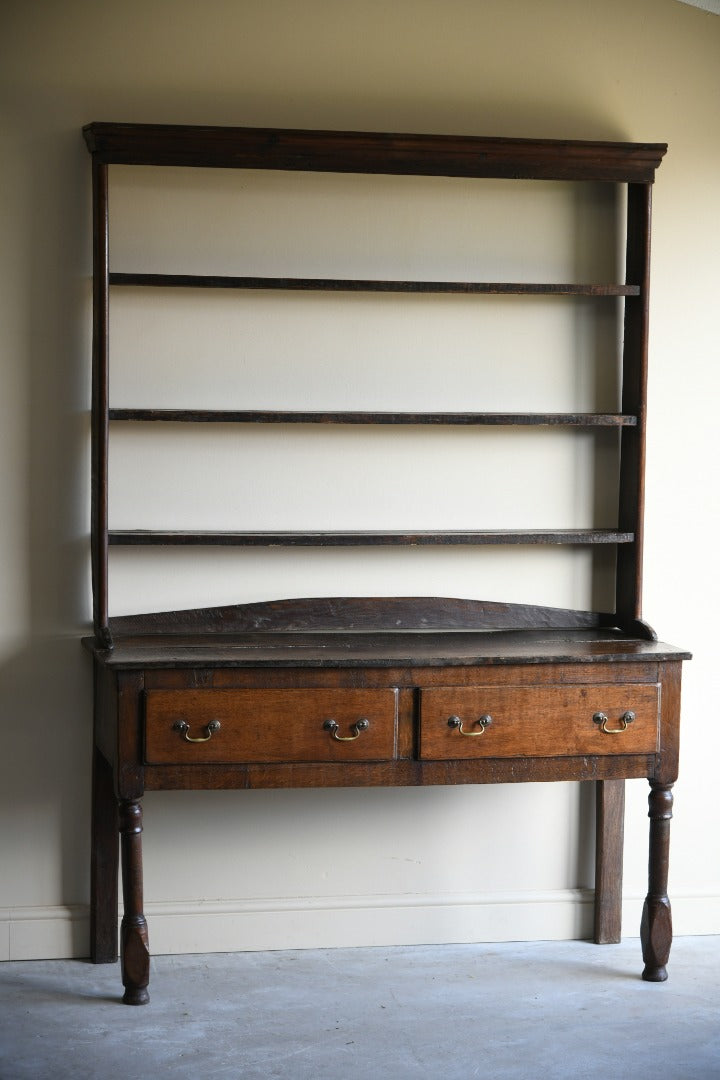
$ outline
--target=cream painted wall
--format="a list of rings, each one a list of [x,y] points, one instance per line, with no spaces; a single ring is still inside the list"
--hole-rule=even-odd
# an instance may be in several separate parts
[[[211,0],[200,7],[183,0],[23,2],[5,1],[0,55],[2,177],[0,454],[5,465],[0,476],[0,729],[4,747],[0,767],[0,957],[83,955],[86,947],[91,672],[76,640],[88,623],[87,527],[89,312],[89,167],[78,129],[89,120],[216,123],[663,141],[671,144],[655,192],[645,614],[662,636],[695,652],[685,679],[683,753],[676,801],[671,882],[677,933],[720,933],[720,859],[712,837],[712,787],[704,766],[720,750],[718,728],[703,715],[719,696],[716,666],[708,644],[718,595],[712,530],[718,525],[717,452],[712,413],[718,390],[717,298],[720,224],[715,191],[720,155],[720,19],[672,0],[547,0],[331,2],[327,0]],[[146,897],[154,951],[577,936],[590,928],[591,792],[571,785],[418,790],[148,794],[146,798]],[[328,570],[278,558],[253,567],[250,585],[243,558],[208,570],[175,558],[158,588],[152,564],[141,571],[139,593],[200,603],[230,575],[250,600],[273,585],[281,595],[306,595],[310,580],[324,591],[339,574],[363,588],[397,573],[441,593],[449,571],[457,582],[478,574],[471,552],[448,568],[426,556],[407,571],[369,554],[350,568],[342,557]],[[538,571],[499,562],[507,599],[527,599],[534,588],[577,603],[589,588],[586,566],[557,566],[553,554]],[[645,783],[628,784],[625,933],[636,933],[646,860]],[[114,570],[115,606],[133,606],[129,568],[122,560]],[[118,331],[132,347],[134,322],[153,316],[135,311]],[[138,356],[124,384],[130,401],[144,364]],[[490,595],[482,579],[463,594]],[[126,216],[141,205],[131,197]]]

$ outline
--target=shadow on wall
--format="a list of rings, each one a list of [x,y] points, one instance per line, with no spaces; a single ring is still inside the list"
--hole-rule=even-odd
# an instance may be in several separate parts
[[[15,270],[25,278],[23,294],[26,299],[24,351],[13,359],[25,376],[27,402],[25,472],[27,503],[25,566],[14,570],[30,581],[23,635],[13,640],[13,626],[3,627],[9,653],[0,658],[0,732],[3,766],[0,787],[0,814],[3,821],[1,907],[47,907],[87,902],[88,886],[92,689],[91,666],[79,643],[81,628],[88,618],[88,497],[90,345],[90,207],[87,157],[79,130],[53,128],[52,119],[29,126],[22,141],[24,197],[23,249],[16,253]]]
[[[89,419],[92,280],[91,257],[90,172],[80,131],[35,132],[27,170],[29,217],[26,296],[27,306],[26,354],[24,364],[28,379],[27,464],[30,621],[33,634],[71,633],[89,621],[88,571],[89,491]]]
[[[91,663],[76,637],[36,639],[22,651],[6,659],[0,669],[0,731],[5,765],[3,782],[0,788],[0,820],[4,821],[1,860],[4,870],[0,895],[0,907],[11,908],[87,904],[89,892],[89,864],[92,697]],[[87,941],[77,942],[77,955],[87,954]]]

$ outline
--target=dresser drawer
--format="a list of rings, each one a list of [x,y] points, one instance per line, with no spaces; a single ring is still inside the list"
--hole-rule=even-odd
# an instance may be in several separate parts
[[[621,685],[557,685],[490,687],[440,687],[421,691],[420,754],[421,759],[445,760],[478,757],[551,757],[655,753],[658,748],[658,735],[660,686],[653,684]]]
[[[396,742],[397,690],[391,689],[368,690],[308,688],[283,690],[265,689],[216,689],[148,690],[145,695],[145,759],[147,763],[169,764],[188,763],[264,763],[381,761],[394,758]]]

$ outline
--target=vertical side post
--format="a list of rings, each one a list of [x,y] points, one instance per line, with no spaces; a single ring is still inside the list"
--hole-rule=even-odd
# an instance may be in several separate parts
[[[596,782],[596,856],[594,941],[598,944],[611,944],[620,942],[621,938],[625,781],[612,779]]]
[[[637,415],[637,426],[623,428],[621,436],[618,528],[634,533],[634,543],[618,546],[616,582],[616,609],[620,625],[642,618],[642,563],[643,557],[646,418],[646,398],[648,354],[650,242],[652,194],[652,184],[629,183],[628,188],[626,271],[626,283],[640,286],[640,296],[625,298],[624,337],[622,371],[622,412]]]
[[[92,377],[91,480],[91,548],[94,632],[99,643],[108,648],[112,646],[108,623],[108,480],[109,378],[109,245],[108,182],[108,166],[93,159],[92,169],[93,209],[93,322]]]

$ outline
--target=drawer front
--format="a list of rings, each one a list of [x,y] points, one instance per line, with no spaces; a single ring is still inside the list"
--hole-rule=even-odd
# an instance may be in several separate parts
[[[446,687],[429,689],[421,691],[420,758],[444,760],[468,758],[552,757],[655,753],[658,746],[660,686],[655,684],[630,684],[626,685],[568,686],[564,685],[456,688]]]
[[[213,763],[351,762],[387,760],[395,757],[396,735],[397,691],[393,689],[368,690],[307,688],[282,690],[264,689],[218,689],[148,690],[145,695],[145,762],[158,764]]]

